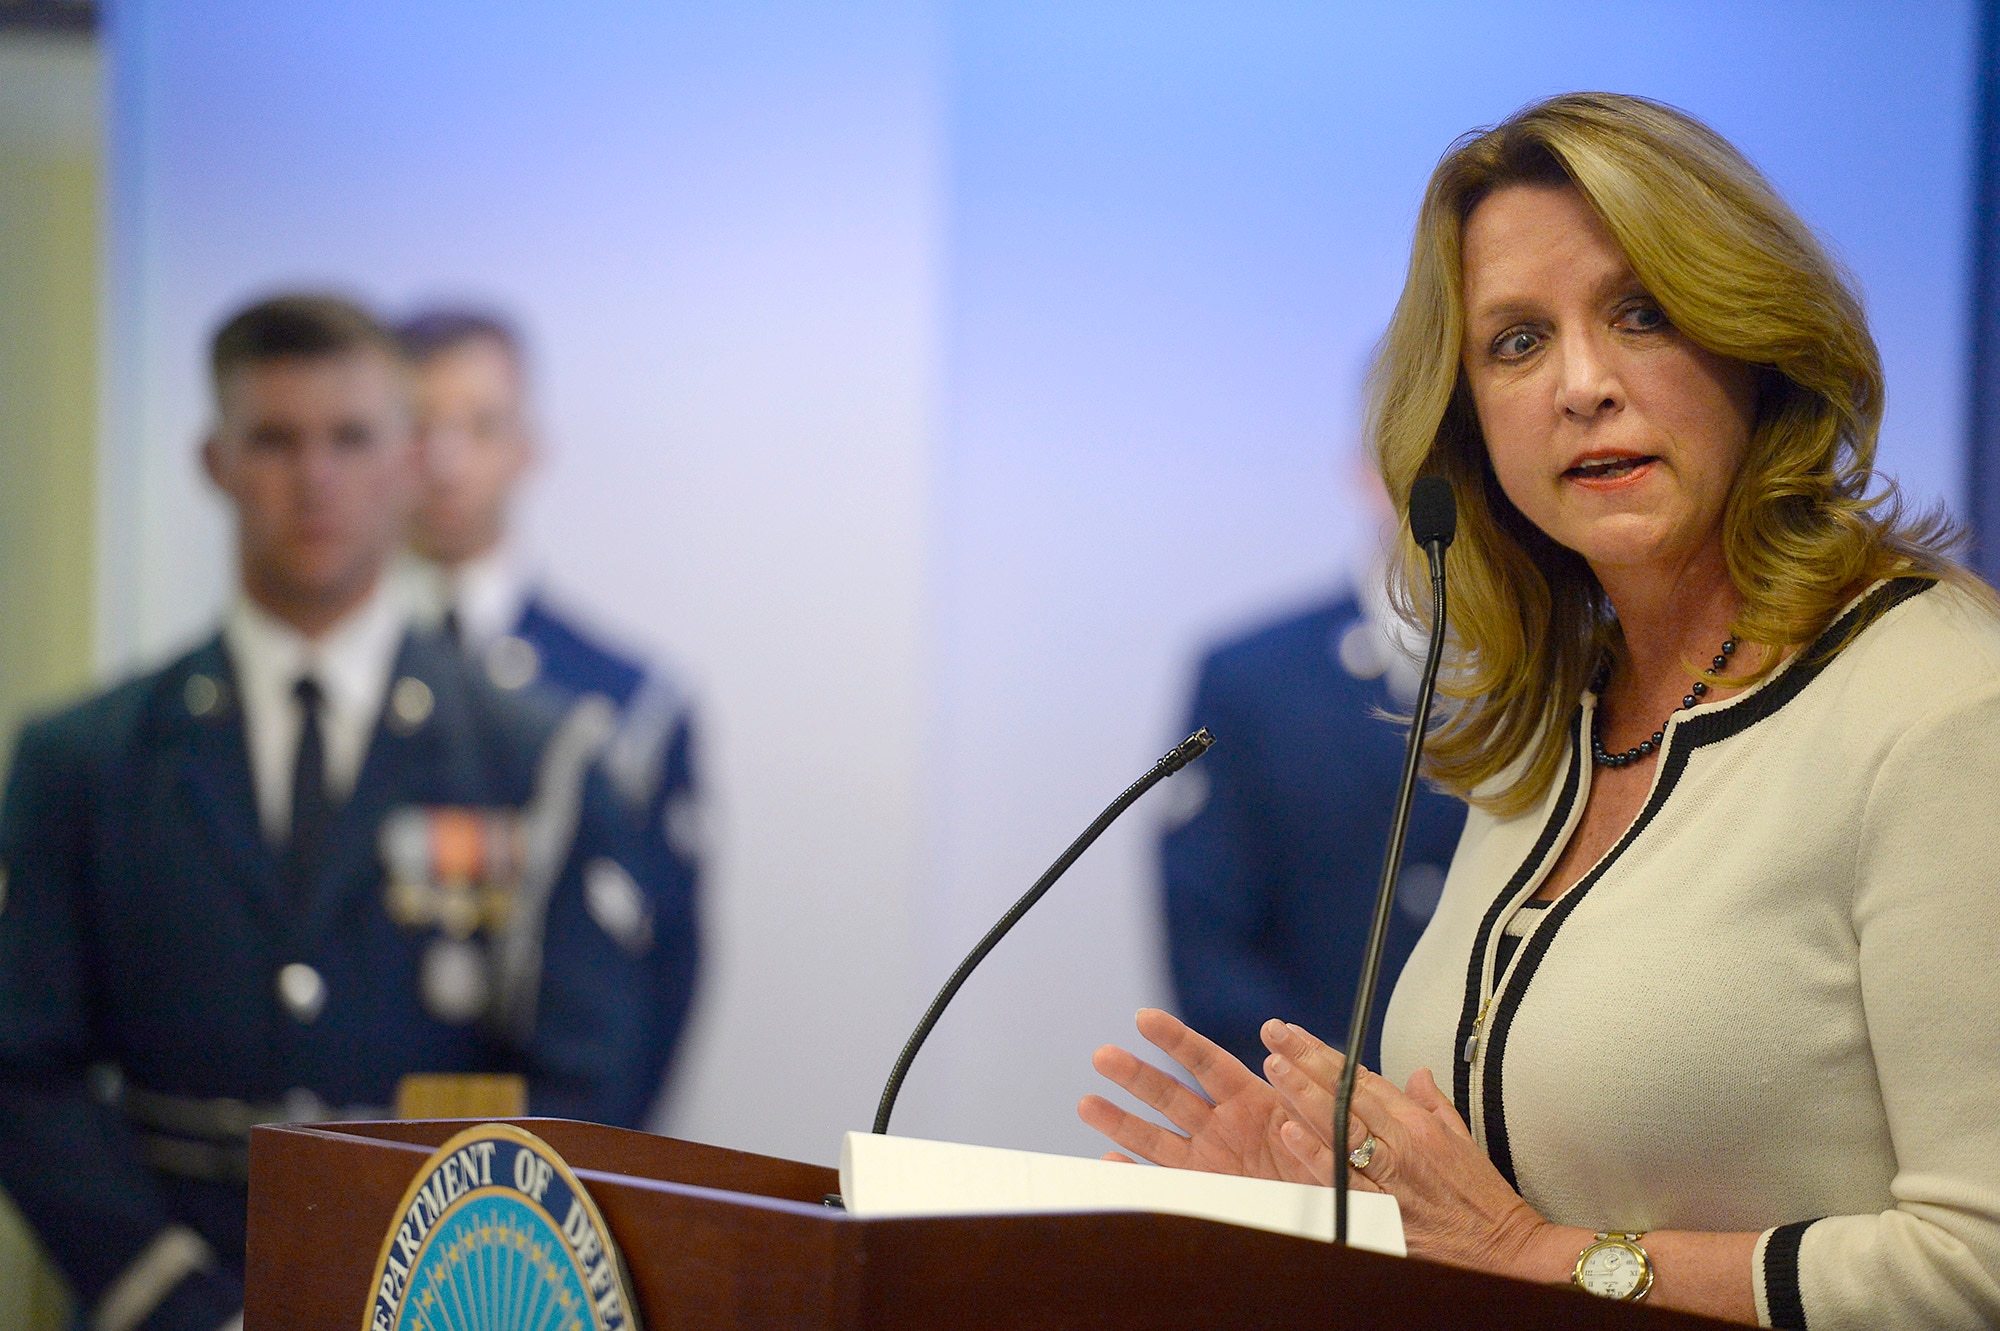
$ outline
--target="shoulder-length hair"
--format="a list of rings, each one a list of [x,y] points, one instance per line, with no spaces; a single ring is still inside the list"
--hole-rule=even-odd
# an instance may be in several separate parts
[[[1745,604],[1733,630],[1741,639],[1788,649],[1814,640],[1858,586],[1898,571],[1925,571],[1970,581],[1946,556],[1952,529],[1940,514],[1906,522],[1892,486],[1871,470],[1885,398],[1881,363],[1860,303],[1844,273],[1758,171],[1724,138],[1683,111],[1633,96],[1584,92],[1550,98],[1454,143],[1433,174],[1420,209],[1405,286],[1370,373],[1368,432],[1376,463],[1400,514],[1419,475],[1443,475],[1457,492],[1459,536],[1447,555],[1454,594],[1447,715],[1427,742],[1429,775],[1440,785],[1504,816],[1536,805],[1562,769],[1565,719],[1620,634],[1610,604],[1587,562],[1534,527],[1506,498],[1491,467],[1463,368],[1462,231],[1473,208],[1495,189],[1518,184],[1574,187],[1597,212],[1670,322],[1696,345],[1760,369],[1754,434],[1726,504],[1723,535],[1728,570]],[[1407,539],[1393,575],[1397,603],[1415,623],[1429,619],[1423,556]]]

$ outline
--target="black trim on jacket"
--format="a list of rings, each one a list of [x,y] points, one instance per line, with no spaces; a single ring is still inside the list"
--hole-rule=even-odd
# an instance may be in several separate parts
[[[1536,970],[1566,919],[1652,821],[1672,793],[1694,750],[1733,736],[1777,712],[1818,677],[1847,643],[1894,607],[1935,585],[1935,578],[1907,577],[1887,582],[1827,628],[1786,671],[1737,704],[1683,722],[1662,761],[1651,796],[1631,825],[1593,869],[1556,900],[1523,946],[1514,966],[1514,983],[1498,994],[1482,1036],[1485,1058],[1481,1087],[1481,1112],[1488,1156],[1517,1193],[1521,1188],[1513,1167],[1503,1104],[1504,1053],[1511,1026]],[[1476,989],[1490,924],[1548,849],[1540,843],[1489,913],[1475,946],[1472,973]],[[1565,812],[1584,756],[1574,753],[1561,807]],[[1460,1057],[1461,1075],[1454,1080],[1469,1082],[1470,1066]],[[1580,737],[1583,723],[1580,707],[1575,724]],[[1476,991],[1469,1008],[1476,1014]],[[1460,1055],[1466,1031],[1461,1031]]]
[[[1774,1229],[1766,1243],[1764,1254],[1764,1277],[1767,1309],[1772,1327],[1789,1331],[1806,1331],[1807,1323],[1803,1306],[1799,1274],[1799,1255],[1804,1232],[1817,1220],[1806,1220],[1785,1225]]]
[[[1571,759],[1557,803],[1528,856],[1488,909],[1477,931],[1468,970],[1463,1008],[1453,1048],[1454,1067],[1453,1094],[1455,1105],[1469,1123],[1471,1118],[1470,1093],[1471,1059],[1466,1056],[1467,1047],[1476,1029],[1483,992],[1483,965],[1489,939],[1504,909],[1548,855],[1566,820],[1579,788],[1583,753],[1580,728],[1573,727]]]

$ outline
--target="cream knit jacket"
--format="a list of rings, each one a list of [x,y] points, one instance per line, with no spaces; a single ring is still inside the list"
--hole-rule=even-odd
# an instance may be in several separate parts
[[[1383,1070],[1400,1084],[1419,1066],[1432,1068],[1503,1175],[1549,1221],[1596,1230],[1763,1231],[1752,1260],[1757,1311],[1764,1326],[1825,1328],[2000,1327],[2000,623],[1972,597],[1946,585],[1902,579],[1874,587],[1823,640],[1855,621],[1868,627],[1828,662],[1809,649],[1754,689],[1670,719],[1648,803],[1615,849],[1537,919],[1504,974],[1493,974],[1499,936],[1557,859],[1589,795],[1591,695],[1573,718],[1568,765],[1538,809],[1507,820],[1472,811],[1436,912],[1398,982],[1384,1026]]]

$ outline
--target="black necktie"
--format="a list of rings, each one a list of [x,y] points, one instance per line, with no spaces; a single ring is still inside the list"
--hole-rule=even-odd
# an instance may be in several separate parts
[[[285,857],[286,887],[294,908],[302,908],[308,899],[312,876],[319,864],[331,817],[331,807],[326,794],[324,751],[320,720],[323,697],[321,686],[309,675],[299,679],[293,690],[303,715],[292,780],[291,829]]]
[[[443,631],[453,646],[463,650],[464,642],[462,624],[457,610],[455,606],[446,610],[443,621]]]

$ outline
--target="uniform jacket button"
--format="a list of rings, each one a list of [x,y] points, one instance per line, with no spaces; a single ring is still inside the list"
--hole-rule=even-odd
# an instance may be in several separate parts
[[[276,986],[279,999],[293,1018],[302,1024],[311,1024],[324,1008],[326,997],[326,985],[319,972],[307,964],[295,962],[286,965],[278,972]]]
[[[392,729],[406,735],[414,733],[428,721],[434,708],[434,694],[428,685],[414,676],[404,676],[396,681],[390,692],[389,721]]]

